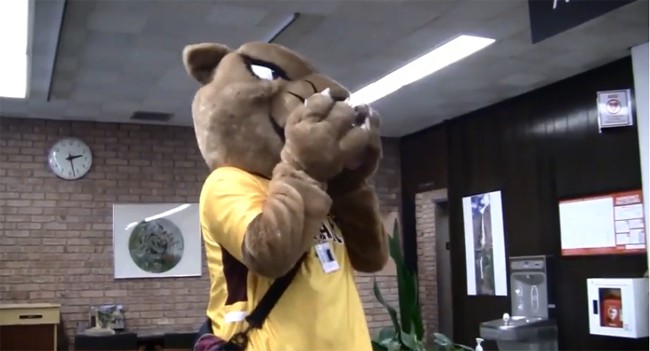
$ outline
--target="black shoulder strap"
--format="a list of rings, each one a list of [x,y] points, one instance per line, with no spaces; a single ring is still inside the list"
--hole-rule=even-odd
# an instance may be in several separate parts
[[[292,269],[288,273],[281,277],[276,279],[271,285],[258,304],[246,318],[248,324],[248,328],[241,332],[234,335],[222,348],[223,351],[238,351],[245,350],[248,343],[248,334],[251,329],[260,329],[273,308],[279,300],[294,278],[299,270],[306,255],[303,255]]]
[[[304,255],[288,273],[274,281],[253,311],[247,316],[246,320],[251,328],[261,328],[263,323],[292,281],[300,268],[304,259]]]

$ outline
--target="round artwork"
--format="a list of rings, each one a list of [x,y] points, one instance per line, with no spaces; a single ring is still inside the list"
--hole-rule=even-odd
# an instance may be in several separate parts
[[[134,263],[141,269],[147,272],[154,273],[164,273],[174,268],[180,261],[182,257],[184,249],[184,243],[182,234],[180,230],[174,223],[164,217],[147,222],[140,222],[132,231],[129,238],[129,249],[130,255]]]

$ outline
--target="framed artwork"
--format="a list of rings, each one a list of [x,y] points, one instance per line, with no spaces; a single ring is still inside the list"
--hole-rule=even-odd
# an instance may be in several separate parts
[[[113,235],[114,279],[142,278],[183,277],[202,276],[202,262],[201,235],[198,210],[198,204],[170,203],[172,204],[113,204]]]
[[[508,296],[507,285],[506,259],[502,204],[500,191],[485,193],[464,197],[462,201],[463,207],[464,230],[466,261],[467,294],[471,296],[478,295]]]

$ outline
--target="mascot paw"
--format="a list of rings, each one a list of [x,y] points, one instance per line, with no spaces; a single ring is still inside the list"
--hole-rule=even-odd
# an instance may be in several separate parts
[[[288,117],[285,130],[286,142],[281,154],[283,161],[304,172],[318,181],[326,182],[341,172],[348,165],[355,165],[371,143],[372,125],[370,109],[365,106],[354,107],[345,102],[333,99],[328,88],[322,92],[315,94],[305,100],[304,106],[297,107]]]
[[[339,174],[329,180],[327,189],[330,196],[335,197],[346,194],[355,190],[362,186],[368,178],[372,177],[378,168],[382,155],[382,145],[379,131],[381,118],[377,112],[368,106],[361,106],[356,109],[366,109],[368,117],[366,127],[368,130],[368,136],[366,144],[348,162]]]

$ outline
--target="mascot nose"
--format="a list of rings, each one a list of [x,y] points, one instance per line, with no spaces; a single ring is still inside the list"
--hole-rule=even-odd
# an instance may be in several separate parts
[[[349,98],[349,94],[346,90],[340,89],[334,89],[330,88],[330,94],[332,99],[338,102],[342,102]]]
[[[356,116],[354,122],[354,126],[363,126],[370,114],[370,109],[368,105],[362,104],[364,105],[359,105],[354,107],[355,113],[356,111]]]

